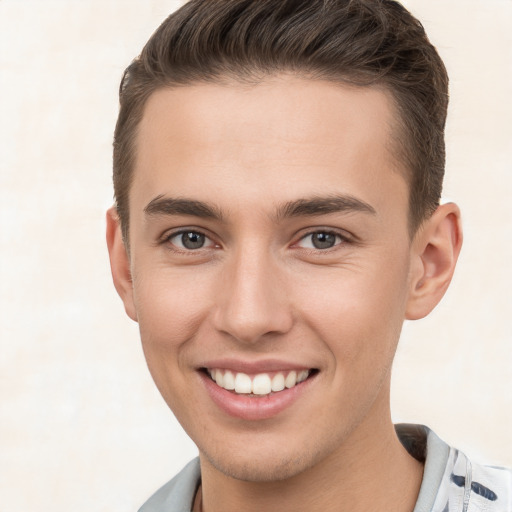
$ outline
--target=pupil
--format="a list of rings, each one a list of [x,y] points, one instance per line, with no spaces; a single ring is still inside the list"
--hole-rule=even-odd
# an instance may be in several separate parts
[[[315,233],[312,238],[312,242],[314,247],[318,249],[324,249],[333,247],[335,244],[336,238],[335,234],[319,232],[321,233]]]
[[[205,240],[205,236],[199,233],[193,232],[187,232],[182,235],[182,242],[184,247],[188,249],[197,249],[203,247]]]

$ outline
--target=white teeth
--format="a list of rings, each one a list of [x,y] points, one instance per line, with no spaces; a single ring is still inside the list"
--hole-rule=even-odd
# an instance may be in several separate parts
[[[287,376],[285,380],[285,384],[286,388],[291,388],[295,386],[297,382],[297,374],[295,371],[291,371]]]
[[[244,373],[234,373],[229,370],[225,371],[218,369],[208,369],[208,372],[212,379],[221,387],[227,390],[234,391],[239,394],[252,394],[261,396],[291,388],[307,379],[310,373],[308,370],[295,371],[291,371],[286,374],[282,372],[277,373],[271,378],[269,374],[265,373],[257,374],[252,378],[248,375]]]
[[[278,373],[273,377],[271,385],[271,390],[274,392],[282,391],[285,387],[285,379],[283,374],[282,373]]]
[[[270,393],[272,389],[271,388],[271,380],[268,374],[259,374],[254,377],[252,384],[252,393],[259,395],[265,395]]]
[[[223,385],[222,387],[227,390],[234,390],[235,388],[235,378],[232,372],[228,371],[226,371],[223,378]]]
[[[251,393],[252,389],[252,384],[251,379],[248,375],[241,373],[237,373],[235,380],[235,389],[236,393],[247,394]]]

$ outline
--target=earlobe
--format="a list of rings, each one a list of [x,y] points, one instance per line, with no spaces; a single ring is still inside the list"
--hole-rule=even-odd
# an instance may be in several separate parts
[[[119,218],[115,206],[113,206],[106,212],[106,237],[109,254],[111,270],[114,284],[116,289],[124,304],[126,312],[132,320],[137,321],[137,316],[134,303],[133,286],[130,268],[130,262],[127,250],[123,240]]]
[[[445,293],[452,278],[462,243],[462,232],[459,208],[453,203],[448,203],[438,207],[436,211],[424,224],[416,235],[413,242],[410,278],[410,289],[406,312],[406,319],[413,320],[422,318],[429,314],[439,302]]]

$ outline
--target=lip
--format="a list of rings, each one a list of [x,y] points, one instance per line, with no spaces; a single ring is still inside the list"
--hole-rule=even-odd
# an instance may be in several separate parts
[[[287,362],[275,359],[269,359],[258,361],[249,361],[237,360],[229,358],[223,358],[225,359],[210,360],[206,361],[198,366],[198,369],[204,369],[202,368],[229,370],[235,373],[244,373],[248,375],[254,375],[262,373],[270,373],[282,371],[285,372],[294,370],[298,371],[305,370],[310,370],[311,366],[305,366],[299,363]]]
[[[316,371],[307,379],[291,388],[263,396],[252,396],[236,393],[224,389],[217,385],[202,368],[198,373],[209,397],[218,408],[229,416],[248,421],[255,421],[269,419],[277,416],[295,403],[301,396],[305,394],[316,379]],[[281,362],[275,362],[279,366],[265,365],[265,372],[260,363],[249,363],[245,365],[238,364],[232,365],[224,360],[221,365],[220,361],[208,363],[208,368],[219,368],[251,374],[264,373],[272,371],[286,371],[306,369],[311,369],[300,365],[285,365]],[[271,371],[270,366],[277,369]]]

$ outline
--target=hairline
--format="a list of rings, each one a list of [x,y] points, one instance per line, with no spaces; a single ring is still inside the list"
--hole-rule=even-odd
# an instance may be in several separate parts
[[[301,69],[290,69],[259,71],[255,66],[254,69],[245,69],[238,73],[234,71],[228,71],[215,75],[204,75],[184,81],[175,81],[167,80],[155,85],[144,95],[140,109],[137,113],[138,118],[129,145],[131,154],[129,159],[130,165],[128,185],[126,189],[126,215],[119,215],[122,226],[123,240],[129,247],[129,239],[130,193],[133,185],[137,156],[137,145],[141,123],[144,117],[150,98],[160,91],[200,85],[242,86],[253,87],[270,81],[275,78],[290,76],[305,80],[325,82],[335,85],[355,89],[364,89],[368,88],[381,91],[390,101],[390,113],[389,134],[386,148],[394,164],[392,170],[402,176],[406,183],[408,191],[408,230],[411,241],[421,225],[430,216],[427,212],[421,219],[414,218],[412,207],[412,195],[414,172],[412,168],[413,162],[410,162],[408,147],[410,143],[406,131],[406,122],[401,110],[396,91],[384,79],[375,78],[367,83],[357,83],[348,73],[345,77],[342,73],[333,74],[309,72]]]

